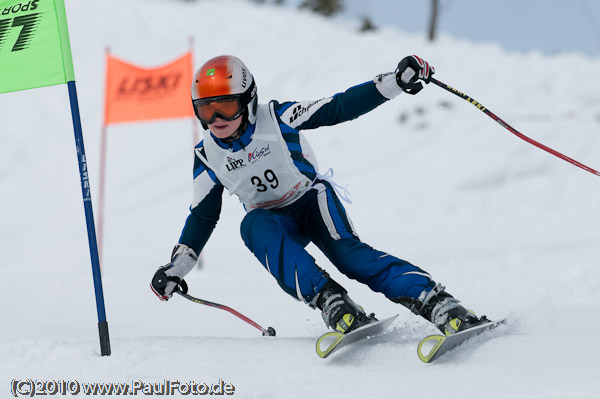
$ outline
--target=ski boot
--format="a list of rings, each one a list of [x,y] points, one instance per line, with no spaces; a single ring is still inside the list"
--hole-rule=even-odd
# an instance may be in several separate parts
[[[336,282],[330,279],[321,291],[313,300],[314,306],[321,310],[323,319],[326,325],[330,327],[335,331],[340,332],[345,334],[360,327],[377,320],[373,314],[367,315],[363,309],[349,298],[347,291]]]
[[[479,325],[485,324],[490,322],[486,316],[478,317],[472,310],[468,310],[463,307],[459,301],[445,291],[445,287],[441,284],[437,284],[428,292],[423,292],[418,299],[408,298],[404,297],[392,299],[395,302],[399,303],[408,308],[414,313],[423,317],[434,324],[444,335],[451,335]]]

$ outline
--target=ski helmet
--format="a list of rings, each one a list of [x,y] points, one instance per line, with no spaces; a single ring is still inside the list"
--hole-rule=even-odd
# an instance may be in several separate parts
[[[256,119],[257,101],[256,87],[253,76],[243,62],[235,56],[223,55],[211,59],[201,66],[194,76],[192,87],[192,101],[195,113],[205,129],[218,117],[228,121],[236,119],[241,115],[245,115],[249,123],[255,123]]]

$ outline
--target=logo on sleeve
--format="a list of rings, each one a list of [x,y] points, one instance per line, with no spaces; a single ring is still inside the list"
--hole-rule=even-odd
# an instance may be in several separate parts
[[[291,123],[293,122],[304,112],[301,105],[297,105],[293,110],[293,114],[290,118],[289,123]]]
[[[301,104],[299,104],[294,107],[292,111],[292,115],[289,120],[290,124],[294,122],[297,118],[301,117],[304,113],[308,112],[310,108],[318,104],[324,100],[326,99],[318,99],[320,100],[314,101],[305,106]],[[320,106],[316,108],[320,108]],[[331,100],[331,98],[328,99]]]

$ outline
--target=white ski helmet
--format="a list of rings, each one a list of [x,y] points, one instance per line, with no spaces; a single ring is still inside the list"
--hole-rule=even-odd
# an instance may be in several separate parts
[[[223,55],[211,59],[201,66],[194,76],[191,89],[192,95],[192,101],[195,113],[205,129],[218,117],[227,120],[233,120],[244,114],[248,122],[252,124],[256,122],[257,98],[257,91],[253,76],[243,62],[235,56]]]

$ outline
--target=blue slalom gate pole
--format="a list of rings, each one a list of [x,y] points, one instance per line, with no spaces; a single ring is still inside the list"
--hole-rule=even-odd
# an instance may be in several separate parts
[[[107,319],[106,318],[100,266],[93,213],[88,171],[84,145],[80,115],[78,102],[75,81],[67,82],[69,94],[77,154],[83,199],[89,245],[97,309],[99,334],[101,351],[101,356],[109,356],[111,353]]]

